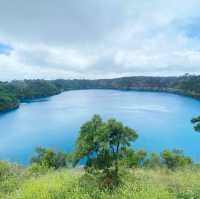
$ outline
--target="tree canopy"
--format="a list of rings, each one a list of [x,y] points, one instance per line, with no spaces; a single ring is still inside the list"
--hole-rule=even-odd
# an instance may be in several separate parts
[[[57,152],[52,149],[48,149],[40,147],[39,146],[36,150],[36,154],[33,158],[32,156],[31,162],[37,164],[41,166],[44,166],[48,168],[52,168],[57,169],[62,167],[66,167],[67,165],[67,154],[66,154],[62,152]]]
[[[92,172],[100,172],[108,176],[115,176],[115,181],[117,182],[119,166],[120,155],[124,149],[130,147],[132,142],[136,140],[138,136],[136,132],[132,129],[113,119],[110,119],[104,123],[99,115],[94,115],[92,119],[84,124],[83,125],[80,130],[80,134],[78,138],[76,143],[75,156],[76,163],[80,161],[81,159],[85,158],[86,163],[85,167],[87,171]]]
[[[200,116],[198,117],[196,117],[191,120],[191,121],[195,126],[194,127],[195,131],[200,132]]]

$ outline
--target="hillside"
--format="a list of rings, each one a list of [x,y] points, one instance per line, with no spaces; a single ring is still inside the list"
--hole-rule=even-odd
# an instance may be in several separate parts
[[[175,171],[171,171],[163,169],[135,169],[127,170],[127,173],[123,176],[124,185],[118,188],[114,192],[99,190],[97,187],[95,180],[90,176],[87,177],[83,175],[84,171],[80,169],[64,169],[56,171],[50,170],[44,173],[41,171],[39,172],[29,168],[23,169],[16,166],[11,166],[7,171],[7,175],[5,176],[0,175],[0,198],[5,199],[79,199],[154,199],[196,199],[200,197],[200,169],[193,167]]]
[[[79,80],[77,79],[71,80],[34,80],[14,81],[10,82],[0,82],[0,112],[9,110],[14,109],[19,107],[20,102],[40,97],[46,97],[54,95],[64,91],[70,90],[87,89],[108,89],[131,90],[170,92],[193,97],[199,99],[200,97],[200,76],[185,75],[178,77],[147,77],[143,76],[131,77],[127,77],[111,79],[87,80]]]
[[[20,103],[26,100],[30,100],[35,98],[52,96],[53,95],[60,93],[60,91],[55,85],[55,84],[50,81],[40,80],[26,80],[22,81],[2,82],[0,82],[0,112],[11,110],[19,107]]]

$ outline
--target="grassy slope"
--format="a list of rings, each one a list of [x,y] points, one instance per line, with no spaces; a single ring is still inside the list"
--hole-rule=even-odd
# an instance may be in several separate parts
[[[51,171],[46,174],[38,176],[23,174],[9,178],[4,181],[1,181],[0,188],[0,195],[2,199],[200,199],[200,168],[190,168],[188,169],[181,170],[174,172],[159,169],[157,170],[152,170],[138,169],[130,171],[123,179],[124,185],[120,188],[112,193],[100,191],[98,190],[94,180],[86,178],[83,178],[83,171],[79,170],[71,170]]]

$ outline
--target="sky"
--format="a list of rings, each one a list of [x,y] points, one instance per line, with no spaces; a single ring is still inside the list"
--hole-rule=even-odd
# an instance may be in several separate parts
[[[63,79],[82,78],[86,79],[109,78],[124,76],[149,75],[157,76],[182,75],[186,73],[195,74],[200,74],[200,0],[97,0],[58,0],[54,1],[48,0],[0,0],[0,81],[4,81],[16,79],[34,79],[39,78],[50,79],[65,78]]]

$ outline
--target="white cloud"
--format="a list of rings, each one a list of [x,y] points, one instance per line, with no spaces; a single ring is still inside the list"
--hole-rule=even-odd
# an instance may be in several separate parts
[[[200,73],[200,44],[198,23],[200,4],[200,0],[171,0],[167,1],[161,0],[143,1],[129,0],[125,1],[121,0],[99,0],[95,1],[91,0],[80,1],[76,0],[40,1],[38,0],[34,1],[16,0],[13,2],[0,0],[0,42],[5,43],[9,43],[14,49],[9,56],[0,54],[0,80],[4,80],[30,78],[44,78],[48,79],[61,78],[102,78],[129,75],[178,75],[186,72],[195,73]],[[195,31],[193,26],[187,24],[195,21]]]

